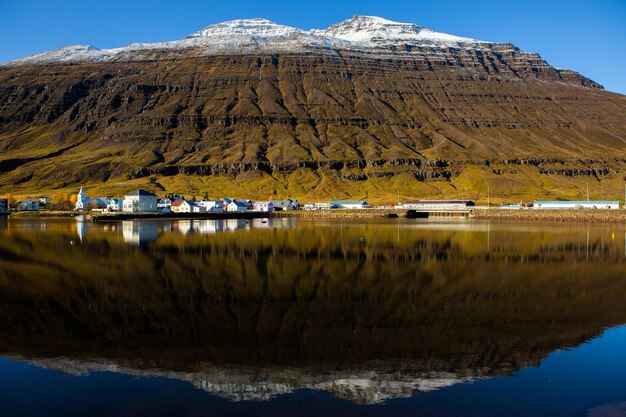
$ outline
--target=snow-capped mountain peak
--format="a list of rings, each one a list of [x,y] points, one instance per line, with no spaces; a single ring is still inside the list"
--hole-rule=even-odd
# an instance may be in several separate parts
[[[469,42],[474,43],[481,42],[470,38],[465,38],[438,32],[422,27],[412,23],[403,23],[391,21],[383,18],[372,16],[363,16],[357,15],[352,18],[340,23],[331,26],[327,29],[321,32],[328,36],[359,43],[366,42],[381,42],[399,40],[403,40],[464,43]]]
[[[277,24],[266,19],[257,18],[251,19],[241,19],[224,22],[208,26],[205,28],[188,36],[188,38],[202,38],[218,36],[244,35],[265,37],[272,36],[292,36],[305,33],[303,31],[293,27]]]
[[[403,37],[413,37],[417,35],[422,28],[414,24],[395,22],[378,17],[370,16],[356,16],[345,21],[336,24],[323,31],[324,34],[346,40],[353,41],[361,41],[370,39],[376,37],[391,39],[397,39]]]

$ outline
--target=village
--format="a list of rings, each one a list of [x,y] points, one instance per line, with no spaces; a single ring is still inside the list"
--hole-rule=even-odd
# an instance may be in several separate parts
[[[141,189],[130,192],[121,198],[103,197],[88,197],[81,186],[75,197],[73,206],[66,204],[61,210],[72,212],[90,212],[103,214],[112,213],[161,213],[165,214],[190,213],[230,213],[268,213],[284,211],[354,210],[377,209],[398,209],[418,211],[467,211],[480,208],[497,208],[505,210],[525,209],[548,210],[586,209],[615,210],[620,208],[620,202],[616,200],[552,201],[535,201],[529,204],[523,204],[492,206],[477,206],[472,200],[414,200],[398,202],[394,205],[374,206],[363,200],[333,200],[325,202],[306,203],[302,204],[295,198],[276,200],[254,201],[250,199],[226,197],[211,199],[206,195],[201,199],[191,198],[187,199],[181,196],[169,194],[160,198],[154,193]],[[7,214],[14,212],[35,212],[44,210],[59,209],[59,207],[52,207],[50,196],[27,197],[12,203],[8,198],[0,198],[0,213]]]

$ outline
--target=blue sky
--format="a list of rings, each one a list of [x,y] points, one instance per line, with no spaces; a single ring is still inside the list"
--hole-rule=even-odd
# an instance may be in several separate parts
[[[0,0],[0,62],[72,44],[88,44],[103,48],[124,46],[134,42],[153,42],[179,39],[210,24],[240,18],[263,17],[279,23],[306,29],[323,28],[357,14],[376,15],[392,20],[415,23],[443,32],[485,40],[510,42],[529,52],[537,52],[554,66],[575,70],[605,86],[609,90],[626,95],[626,0],[539,0],[511,1],[479,0],[466,1],[454,0],[307,0],[264,0],[203,0]]]

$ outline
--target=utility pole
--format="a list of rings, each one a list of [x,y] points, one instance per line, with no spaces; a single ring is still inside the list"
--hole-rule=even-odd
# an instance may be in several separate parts
[[[588,180],[587,183],[586,191],[587,197],[587,203],[589,200],[589,193]]]
[[[488,209],[490,209],[490,189],[489,185],[487,185],[488,191]]]

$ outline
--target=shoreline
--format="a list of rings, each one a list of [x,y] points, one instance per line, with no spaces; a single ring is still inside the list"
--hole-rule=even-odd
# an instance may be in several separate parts
[[[567,222],[602,223],[626,223],[626,210],[622,209],[616,210],[571,209],[566,210],[562,209],[524,209],[520,210],[498,209],[478,209],[472,211],[469,219],[484,220],[523,221]]]
[[[433,212],[428,216],[412,216],[407,209],[384,208],[386,209],[355,209],[276,211],[271,213],[263,212],[185,213],[84,213],[72,211],[61,211],[17,212],[11,213],[10,217],[18,219],[39,218],[65,218],[84,216],[85,220],[96,222],[151,219],[211,219],[215,220],[222,219],[286,218],[284,217],[311,219],[336,219],[409,218],[457,219],[464,218],[468,220],[534,221],[557,222],[614,223],[626,223],[626,210],[598,210],[584,209],[574,210],[550,209],[536,210],[531,209],[513,210],[495,208],[489,209],[476,209],[466,212]]]

